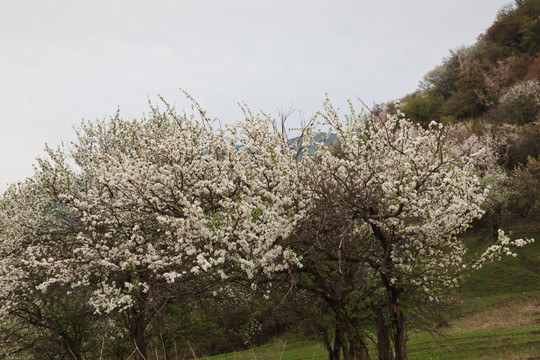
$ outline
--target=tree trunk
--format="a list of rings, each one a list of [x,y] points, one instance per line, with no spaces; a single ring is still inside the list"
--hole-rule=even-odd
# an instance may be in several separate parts
[[[134,360],[144,360],[148,359],[147,354],[147,343],[145,335],[145,331],[148,324],[144,311],[140,311],[139,309],[133,308],[129,311],[129,319],[128,317],[131,338],[132,338],[136,347],[134,354]]]
[[[334,345],[332,357],[332,360],[340,360],[341,358],[342,343],[343,331],[342,329],[336,321],[336,327],[334,341]]]
[[[358,332],[357,327],[353,319],[347,316],[344,316],[344,325],[346,337],[349,340],[346,342],[344,341],[342,346],[343,350],[343,354],[344,360],[370,360],[369,352],[368,352],[366,344],[362,336]]]
[[[396,356],[395,359],[398,360],[408,360],[407,356],[406,345],[407,338],[406,335],[406,322],[405,315],[400,311],[399,296],[392,291],[392,318],[394,334],[394,344]]]
[[[323,333],[323,341],[328,352],[328,358],[329,360],[333,360],[332,356],[333,354],[332,346],[330,340],[329,334],[327,330],[325,329]]]
[[[375,322],[377,334],[377,351],[379,360],[394,360],[394,353],[392,349],[391,340],[391,331],[389,325],[386,323],[382,307],[372,302],[371,307],[376,317]]]
[[[344,360],[370,360],[370,356],[365,343],[358,335],[352,335],[351,333],[350,339],[350,343],[348,349],[344,344],[343,346]]]

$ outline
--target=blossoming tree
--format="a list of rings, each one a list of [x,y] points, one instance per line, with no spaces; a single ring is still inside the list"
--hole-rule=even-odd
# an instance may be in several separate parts
[[[13,287],[24,288],[20,281],[28,271],[42,272],[42,279],[30,291],[48,291],[53,285],[66,284],[74,290],[92,289],[88,302],[100,314],[119,313],[125,315],[136,349],[135,355],[139,360],[146,357],[147,336],[145,332],[154,315],[170,301],[197,296],[233,274],[242,273],[250,278],[256,274],[280,271],[298,262],[295,254],[276,243],[290,232],[298,215],[291,212],[292,194],[290,187],[295,165],[287,141],[268,118],[246,112],[247,120],[225,129],[213,129],[208,121],[177,116],[170,107],[166,113],[153,109],[150,117],[141,121],[125,121],[117,116],[108,121],[83,124],[78,132],[79,141],[71,151],[61,150],[43,165],[50,171],[41,172],[40,183],[27,195],[23,187],[11,195],[9,213],[2,217],[2,224],[9,232],[2,231],[2,244],[22,249],[29,258],[16,262],[25,266],[8,265],[0,278],[3,297],[11,300],[1,304],[0,314],[6,315],[17,300]],[[69,233],[61,233],[54,239],[42,230],[61,226],[71,227]],[[16,199],[26,199],[23,205]]]
[[[316,132],[308,132],[305,141],[312,143],[316,148],[315,156],[306,156],[302,163],[303,174],[301,178],[307,205],[304,229],[312,229],[292,239],[294,249],[305,249],[304,262],[309,262],[308,256],[323,261],[334,261],[335,265],[323,268],[333,272],[326,277],[351,274],[346,264],[359,264],[350,280],[367,287],[362,296],[380,297],[383,293],[386,316],[390,319],[396,359],[406,359],[406,300],[421,295],[433,302],[466,271],[505,254],[513,254],[511,247],[525,245],[529,240],[510,240],[500,229],[497,243],[489,247],[471,263],[464,260],[466,247],[457,236],[468,228],[472,221],[484,214],[481,206],[490,190],[484,183],[475,162],[486,155],[483,149],[472,153],[452,137],[452,128],[433,123],[427,130],[403,118],[400,113],[382,118],[355,112],[353,106],[345,120],[340,120],[337,110],[327,101],[315,127],[325,127],[338,138],[338,143],[316,142]],[[393,358],[390,346],[383,346],[378,353],[381,358]],[[316,269],[320,278],[321,266]]]

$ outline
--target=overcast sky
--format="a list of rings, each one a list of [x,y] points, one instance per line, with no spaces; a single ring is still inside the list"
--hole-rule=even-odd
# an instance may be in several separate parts
[[[114,114],[119,108],[124,118],[138,117],[148,109],[148,100],[156,102],[159,93],[180,109],[190,109],[179,88],[190,92],[212,117],[218,117],[223,122],[232,122],[242,117],[237,102],[246,102],[251,109],[277,114],[278,110],[297,109],[307,118],[318,110],[327,92],[337,106],[344,107],[345,99],[359,97],[369,105],[397,99],[415,90],[423,75],[442,61],[450,49],[473,44],[494,20],[497,11],[510,0],[321,0],[91,0],[0,0],[0,191],[5,190],[6,184],[31,176],[36,156],[42,155],[45,142],[52,146],[75,140],[73,128],[83,119],[102,119]]]

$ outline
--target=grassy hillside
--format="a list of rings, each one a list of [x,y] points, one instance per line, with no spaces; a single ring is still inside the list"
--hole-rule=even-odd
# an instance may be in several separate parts
[[[456,301],[460,301],[457,314],[447,326],[432,334],[425,331],[412,330],[409,334],[408,346],[410,359],[540,359],[540,223],[522,220],[504,227],[513,233],[513,237],[532,237],[539,240],[519,250],[517,258],[507,257],[498,262],[487,265],[470,275],[457,293]],[[289,334],[272,341],[266,345],[239,352],[235,352],[208,358],[213,360],[276,359],[286,360],[309,359],[327,359],[327,352],[316,339]],[[489,232],[484,229],[476,229],[466,235],[471,251],[479,251],[489,240]],[[372,358],[376,358],[376,354],[372,346]]]
[[[419,332],[411,334],[409,345],[410,359],[540,359],[540,241],[536,242],[519,250],[517,258],[507,257],[498,262],[490,264],[471,274],[459,290],[458,296],[461,300],[461,315],[451,321],[450,326],[434,337],[428,334]],[[540,239],[540,226],[535,222],[520,221],[506,228],[513,231],[513,237],[530,237]],[[484,239],[489,236],[486,230],[476,230],[467,234],[472,251],[477,250],[485,243]]]

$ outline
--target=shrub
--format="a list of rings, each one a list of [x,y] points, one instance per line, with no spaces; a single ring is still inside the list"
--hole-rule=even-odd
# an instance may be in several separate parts
[[[415,97],[410,100],[403,106],[402,110],[406,115],[408,117],[415,122],[422,124],[423,126],[427,126],[432,119],[437,116],[440,110],[443,100],[442,95],[434,94],[429,96],[423,97]]]
[[[496,65],[492,66],[488,71],[483,70],[481,74],[483,84],[481,89],[476,89],[474,90],[480,102],[487,107],[492,107],[496,105],[500,97],[508,87],[520,77],[519,73],[522,66],[523,60],[514,56],[512,56],[502,60],[497,61]]]
[[[523,80],[527,80],[536,79],[540,78],[540,53],[536,55],[536,56],[532,61],[527,68],[527,71],[525,75]]]
[[[499,100],[499,104],[496,110],[497,118],[501,121],[522,125],[536,120],[540,112],[540,81],[536,80],[530,80],[517,84],[505,91]]]
[[[519,43],[520,35],[520,19],[515,14],[515,12],[510,12],[498,21],[493,24],[487,31],[486,36],[489,41],[493,42],[506,47],[512,47]]]
[[[514,170],[511,177],[511,186],[513,193],[511,208],[517,213],[525,217],[532,217],[539,220],[540,210],[540,157],[535,158],[531,157],[528,157],[526,165],[521,165]]]
[[[453,91],[450,97],[445,103],[443,107],[443,112],[446,114],[451,114],[457,118],[460,119],[477,116],[484,112],[484,105],[479,99],[478,94],[483,80],[482,75],[487,68],[478,61],[473,61],[459,74],[459,78],[455,83],[455,91]]]
[[[455,89],[455,83],[458,79],[460,74],[464,70],[475,61],[479,60],[486,49],[487,45],[486,41],[481,39],[475,44],[468,47],[461,47],[455,50],[450,50],[450,56],[444,59],[443,63],[425,75],[419,86],[420,90],[427,92],[434,93],[442,95],[446,100]]]
[[[498,129],[498,138],[501,144],[502,154],[501,159],[507,169],[512,170],[519,166],[527,163],[528,156],[529,157],[537,158],[540,154],[540,122],[535,122],[520,126],[505,124]]]
[[[526,52],[535,52],[538,48],[538,28],[536,20],[528,16],[524,16],[520,22],[519,33],[521,37],[519,47],[521,51]]]

